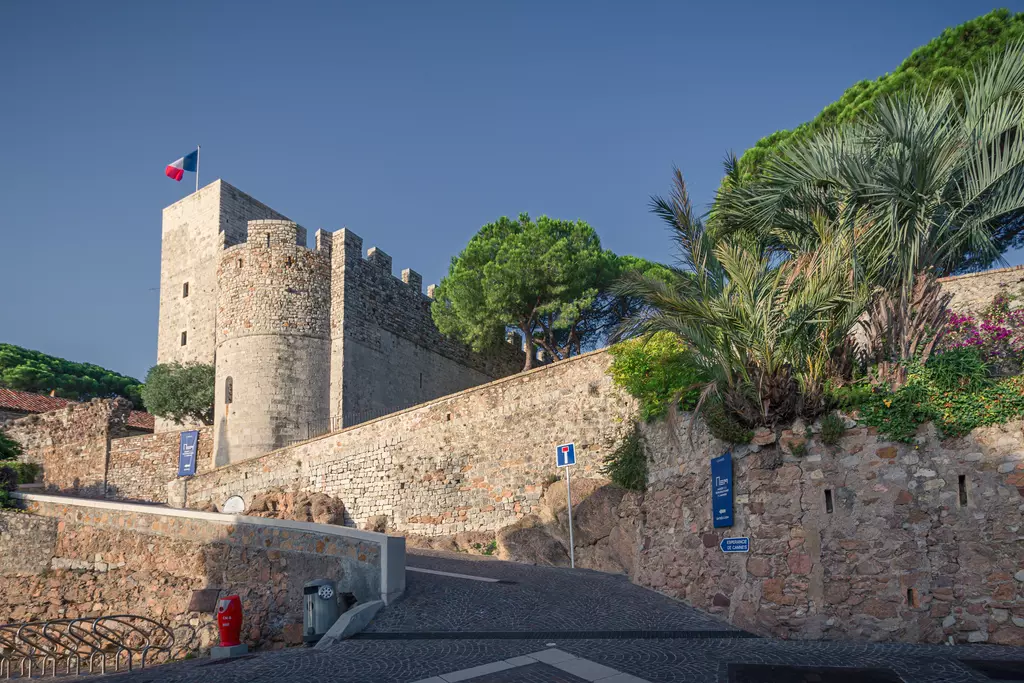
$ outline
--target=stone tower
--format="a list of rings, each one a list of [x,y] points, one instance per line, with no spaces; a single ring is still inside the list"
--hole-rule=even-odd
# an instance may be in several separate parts
[[[220,466],[256,457],[293,442],[358,423],[518,372],[524,362],[520,350],[512,345],[482,355],[439,333],[432,321],[430,290],[424,295],[420,275],[407,267],[395,278],[391,257],[375,246],[363,252],[363,239],[349,230],[316,233],[316,249],[306,249],[306,229],[220,179],[164,209],[157,363],[198,362],[216,366],[214,421],[215,465]],[[157,420],[157,432],[196,427]]]
[[[317,231],[315,250],[306,249],[306,230],[293,222],[278,220],[249,220],[246,241],[222,250],[217,271],[216,387],[214,434],[215,461],[217,466],[258,456],[309,436],[310,426],[327,425],[329,415],[330,369],[331,234]]]

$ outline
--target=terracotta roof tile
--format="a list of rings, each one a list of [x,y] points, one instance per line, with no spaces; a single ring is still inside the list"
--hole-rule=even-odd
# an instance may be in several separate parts
[[[7,409],[29,413],[39,413],[52,411],[63,407],[72,401],[66,398],[54,397],[13,390],[0,387],[0,409]]]
[[[0,409],[34,414],[48,412],[62,408],[73,401],[69,399],[13,390],[6,388],[0,387]],[[132,410],[129,415],[126,426],[138,429],[153,430],[155,426],[155,419],[153,415],[146,412]]]

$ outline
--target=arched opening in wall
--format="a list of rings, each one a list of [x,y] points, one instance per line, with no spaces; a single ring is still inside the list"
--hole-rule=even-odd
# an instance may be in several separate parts
[[[230,376],[225,379],[224,393],[225,415],[226,417],[228,414],[228,406],[233,402],[233,378]]]

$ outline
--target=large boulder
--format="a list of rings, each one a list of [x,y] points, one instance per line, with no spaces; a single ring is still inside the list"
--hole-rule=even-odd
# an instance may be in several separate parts
[[[539,565],[554,566],[570,566],[570,561],[566,547],[543,528],[541,520],[535,516],[528,516],[514,524],[499,531],[496,536],[498,558],[507,560]]]
[[[573,519],[574,542],[577,547],[595,544],[600,540],[607,538],[619,519],[618,507],[627,490],[613,484],[609,484],[596,489],[587,497],[577,504],[574,500]]]
[[[540,518],[542,522],[547,524],[556,523],[563,529],[567,529],[567,504],[566,487],[563,479],[552,483],[545,489],[540,502]],[[606,479],[572,478],[571,483],[572,501],[574,508],[596,491],[610,482]]]
[[[345,525],[345,505],[340,499],[321,493],[310,493],[298,491],[285,491],[281,489],[271,489],[255,496],[250,503],[244,514],[261,517],[339,525]]]

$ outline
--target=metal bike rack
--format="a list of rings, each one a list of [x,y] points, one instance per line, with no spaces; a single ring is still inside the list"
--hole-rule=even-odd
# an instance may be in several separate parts
[[[183,625],[174,629],[148,618],[135,615],[122,614],[109,616],[56,619],[22,623],[0,624],[0,677],[7,679],[14,677],[25,678],[56,676],[60,664],[61,674],[80,676],[84,662],[88,673],[108,673],[108,662],[113,672],[133,670],[136,660],[141,669],[156,656],[164,654],[171,660],[192,650],[197,633],[193,626]]]

